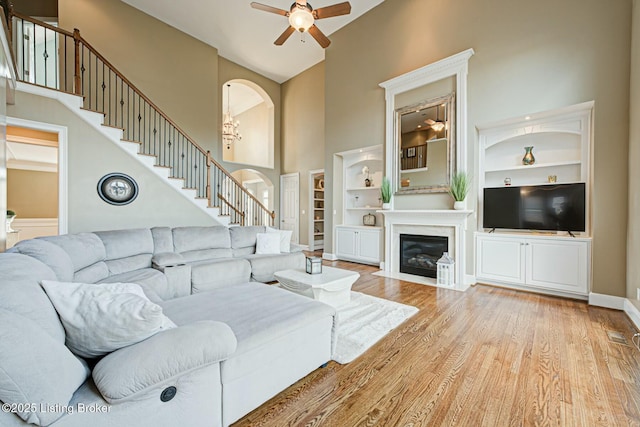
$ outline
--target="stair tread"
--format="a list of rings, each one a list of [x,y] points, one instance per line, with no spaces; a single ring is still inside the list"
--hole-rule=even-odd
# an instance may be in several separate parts
[[[112,125],[106,124],[105,125],[104,123],[100,125],[106,127],[116,129],[123,131],[124,131],[124,128]]]
[[[100,114],[104,116],[106,116],[106,113],[96,110],[84,107],[80,107],[81,109],[86,111],[95,113]]]
[[[126,139],[122,138],[121,141],[124,142],[136,143],[142,145],[142,142],[133,140]]]

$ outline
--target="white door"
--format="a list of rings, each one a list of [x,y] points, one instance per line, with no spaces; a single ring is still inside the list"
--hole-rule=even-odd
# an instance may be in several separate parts
[[[280,180],[280,230],[292,230],[292,243],[299,243],[299,173],[291,173],[293,174],[281,175]]]
[[[584,242],[561,241],[557,242],[552,240],[544,241],[529,240],[526,244],[527,269],[526,276],[526,284],[555,290],[573,292],[584,295],[588,295],[588,243]]]
[[[353,258],[357,256],[357,252],[356,231],[348,228],[336,227],[336,255],[339,257]]]
[[[524,284],[525,280],[525,275],[524,242],[519,239],[505,238],[490,236],[477,236],[477,270],[476,274],[479,281],[483,279],[500,281],[512,283]]]
[[[379,263],[380,261],[380,230],[360,230],[358,233],[358,243],[359,257],[366,261],[370,262]]]

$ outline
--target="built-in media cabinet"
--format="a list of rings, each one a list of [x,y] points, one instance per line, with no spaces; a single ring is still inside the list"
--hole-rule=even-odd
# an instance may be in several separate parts
[[[381,209],[382,203],[380,192],[384,166],[381,144],[338,154],[342,159],[343,200],[342,223],[335,226],[335,255],[340,259],[375,265],[380,264],[382,254],[383,232],[383,217],[375,211]],[[365,225],[365,215],[369,223],[375,220],[375,225]]]
[[[553,294],[583,298],[587,297],[591,287],[590,180],[593,101],[565,108],[525,116],[478,128],[480,145],[478,173],[478,231],[475,235],[476,245],[476,282],[524,288]],[[525,161],[526,147],[532,147],[533,163]],[[494,228],[502,220],[512,228]],[[580,211],[568,214],[568,207],[572,209],[579,207]],[[520,197],[512,197],[514,192],[522,191]],[[506,187],[515,187],[509,191],[498,190]]]

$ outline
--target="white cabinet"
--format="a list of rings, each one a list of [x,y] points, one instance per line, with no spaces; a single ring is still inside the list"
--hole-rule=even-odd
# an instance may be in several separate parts
[[[590,261],[591,239],[554,236],[536,236],[501,234],[476,233],[476,271],[477,281],[492,284],[504,284],[533,289],[559,295],[587,296],[590,288]]]
[[[336,226],[336,232],[335,236],[336,244],[336,256],[340,259],[378,265],[381,258],[381,227]]]

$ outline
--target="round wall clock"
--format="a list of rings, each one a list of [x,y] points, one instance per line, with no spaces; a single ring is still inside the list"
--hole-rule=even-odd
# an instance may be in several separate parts
[[[102,200],[113,205],[125,205],[131,203],[138,196],[138,186],[134,179],[125,174],[119,173],[111,173],[104,176],[99,180],[97,188],[98,193]]]

